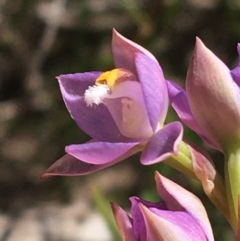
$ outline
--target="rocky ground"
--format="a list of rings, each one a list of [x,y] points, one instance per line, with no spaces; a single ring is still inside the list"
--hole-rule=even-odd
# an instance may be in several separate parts
[[[3,241],[113,241],[107,225],[100,214],[92,210],[90,206],[85,202],[78,202],[63,206],[51,204],[47,205],[42,205],[37,207],[27,208],[16,216],[12,216],[8,214],[0,214],[0,240]]]
[[[91,193],[91,187],[97,186],[109,202],[110,201],[118,199],[119,191],[123,190],[127,190],[136,184],[136,176],[132,167],[126,163],[116,167],[111,168],[92,176],[86,180],[81,177],[70,180],[70,201],[64,203],[57,200],[47,201],[39,200],[38,196],[31,195],[26,202],[19,203],[18,199],[22,198],[17,196],[11,202],[16,204],[10,204],[9,210],[0,212],[0,241],[87,241],[114,241],[107,225],[100,213],[96,210]],[[46,189],[48,188],[48,181],[42,181]],[[55,186],[56,191],[63,187]],[[112,193],[113,199],[109,198],[109,193]],[[14,210],[10,210],[14,207]]]

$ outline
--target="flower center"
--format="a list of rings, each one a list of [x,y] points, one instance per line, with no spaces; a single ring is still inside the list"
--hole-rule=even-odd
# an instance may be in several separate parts
[[[146,138],[150,137],[153,133],[152,129],[150,125],[142,93],[141,84],[137,81],[135,76],[127,70],[123,69],[114,69],[114,70],[102,73],[97,79],[94,86],[90,86],[84,93],[84,99],[88,107],[94,104],[98,105],[102,103],[107,107],[120,131],[124,136],[131,138]]]
[[[93,104],[100,105],[98,104],[102,103],[103,99],[107,97],[107,96],[110,92],[110,91],[109,87],[105,84],[103,84],[101,85],[96,86],[98,85],[91,86],[85,91],[84,95],[84,99],[87,105],[88,106],[92,106]]]

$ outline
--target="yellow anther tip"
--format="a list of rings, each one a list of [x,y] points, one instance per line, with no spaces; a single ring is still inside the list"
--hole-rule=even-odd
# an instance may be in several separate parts
[[[103,73],[96,79],[95,84],[96,85],[106,84],[111,90],[115,85],[119,75],[120,70],[118,69],[114,69],[110,71],[108,71]]]

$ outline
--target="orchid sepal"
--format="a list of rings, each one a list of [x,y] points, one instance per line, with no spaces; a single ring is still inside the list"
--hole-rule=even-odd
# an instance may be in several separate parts
[[[236,140],[240,140],[240,103],[239,99],[240,93],[240,89],[236,82],[232,78],[229,68],[212,52],[205,46],[199,38],[196,38],[196,43],[193,55],[188,69],[186,81],[186,89],[190,108],[195,119],[203,131],[224,151],[231,147]]]

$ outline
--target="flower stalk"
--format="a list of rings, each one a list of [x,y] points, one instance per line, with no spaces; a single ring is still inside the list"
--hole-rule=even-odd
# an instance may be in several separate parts
[[[205,193],[214,205],[216,206],[231,225],[230,215],[227,203],[226,191],[224,181],[220,174],[216,170],[214,165],[210,158],[206,156],[194,147],[194,148],[190,145],[183,141],[181,141],[177,154],[170,157],[164,161],[168,165],[190,177],[201,182],[203,189]]]
[[[237,231],[238,224],[239,220],[238,221],[239,207],[239,203],[238,201],[240,193],[240,147],[238,146],[235,150],[233,149],[232,148],[226,156],[225,161],[225,182],[227,194],[228,202],[232,225],[234,230]]]

